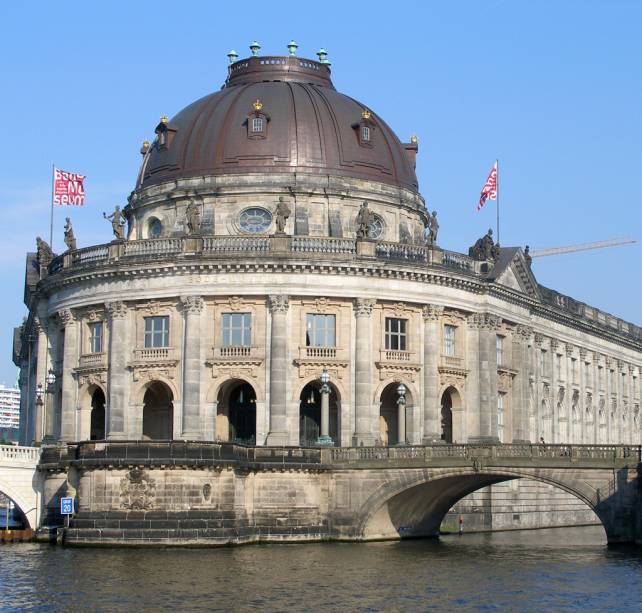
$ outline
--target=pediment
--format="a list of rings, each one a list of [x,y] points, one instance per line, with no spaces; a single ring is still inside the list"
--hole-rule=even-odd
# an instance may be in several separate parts
[[[530,267],[527,263],[521,250],[516,248],[511,258],[503,263],[499,271],[493,270],[494,281],[499,284],[504,285],[538,300],[541,300],[538,284],[534,276]]]

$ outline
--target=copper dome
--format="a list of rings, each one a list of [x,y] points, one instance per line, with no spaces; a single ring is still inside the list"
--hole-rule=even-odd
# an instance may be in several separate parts
[[[356,100],[336,91],[331,81],[329,65],[291,56],[287,57],[252,57],[230,64],[228,77],[222,89],[191,104],[170,120],[163,118],[156,131],[159,136],[149,150],[141,183],[142,187],[170,180],[195,176],[251,173],[290,172],[345,176],[388,183],[418,192],[418,185],[413,162],[417,144],[403,145],[386,123]],[[264,119],[264,134],[251,134],[251,120],[259,116]],[[371,142],[363,143],[360,131],[364,124],[370,126]]]

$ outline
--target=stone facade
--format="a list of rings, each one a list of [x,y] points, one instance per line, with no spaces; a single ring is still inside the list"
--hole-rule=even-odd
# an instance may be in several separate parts
[[[642,329],[539,285],[521,248],[493,248],[490,260],[482,261],[423,241],[428,215],[415,183],[416,140],[403,144],[373,112],[333,90],[326,65],[283,57],[280,61],[243,60],[231,67],[222,98],[245,79],[267,99],[239,112],[244,119],[237,127],[218,114],[217,98],[206,98],[208,128],[198,135],[199,120],[189,108],[173,120],[161,119],[153,145],[145,145],[139,181],[124,210],[128,225],[127,238],[66,252],[58,257],[28,254],[25,299],[30,314],[15,336],[14,359],[21,370],[21,442],[41,444],[130,440],[235,441],[254,446],[313,446],[323,441],[321,411],[327,406],[328,436],[336,447],[385,447],[398,444],[473,443],[636,443],[640,440]],[[207,485],[217,500],[226,500],[231,478],[221,473],[190,476],[151,473],[143,477],[131,470],[80,478],[81,499],[97,514],[113,508],[114,496],[129,500],[127,512],[138,512],[152,494],[158,511],[172,513],[175,499],[197,510]],[[276,95],[289,105],[289,86],[272,74],[288,67],[287,80],[297,83],[297,115],[282,116]],[[319,503],[306,497],[305,476],[282,476],[302,505]],[[317,96],[333,107],[333,126],[319,121]],[[366,201],[373,222],[357,236],[357,219]],[[329,378],[329,400],[319,379],[324,370]],[[206,146],[210,127],[223,140]],[[251,135],[251,118],[261,119],[259,132]],[[49,485],[57,492],[60,485],[52,475]]]

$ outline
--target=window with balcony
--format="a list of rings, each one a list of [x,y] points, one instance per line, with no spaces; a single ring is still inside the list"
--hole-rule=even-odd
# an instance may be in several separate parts
[[[144,348],[164,348],[169,347],[169,316],[153,316],[145,318]]]
[[[456,346],[455,342],[456,332],[456,327],[451,325],[444,325],[444,355],[450,357],[456,357]]]
[[[252,338],[251,327],[251,313],[223,313],[221,323],[221,345],[224,347],[250,347]]]
[[[103,322],[97,322],[89,325],[89,352],[93,354],[98,354],[103,352]]]
[[[503,353],[504,337],[497,335],[496,338],[496,361],[498,366],[504,365],[504,357]]]
[[[385,318],[385,349],[390,350],[407,351],[407,320],[395,318]]]
[[[336,347],[336,316],[332,314],[307,314],[306,333],[306,347]]]

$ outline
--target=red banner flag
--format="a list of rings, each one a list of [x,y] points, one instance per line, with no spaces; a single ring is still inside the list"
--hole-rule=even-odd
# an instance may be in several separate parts
[[[479,202],[476,209],[478,212],[483,207],[487,199],[493,200],[497,200],[497,162],[495,162],[492,168],[484,186],[482,189]]]
[[[54,169],[53,204],[60,205],[72,205],[83,206],[85,197],[84,184],[85,176],[75,173],[66,172],[58,169]]]

